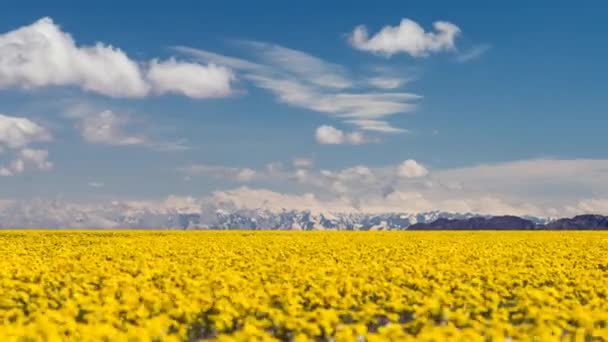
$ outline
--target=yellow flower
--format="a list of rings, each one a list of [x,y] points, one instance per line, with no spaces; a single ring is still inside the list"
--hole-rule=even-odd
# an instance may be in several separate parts
[[[600,232],[286,232],[272,231],[254,232],[80,231],[1,231],[0,236],[0,341],[115,341],[176,341],[213,339],[229,341],[325,340],[346,341],[393,341],[571,340],[608,339],[608,289],[605,267],[608,233]]]

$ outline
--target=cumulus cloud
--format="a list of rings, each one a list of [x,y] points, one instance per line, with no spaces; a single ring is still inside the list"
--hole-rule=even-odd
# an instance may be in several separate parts
[[[159,151],[180,151],[188,149],[183,141],[165,141],[152,138],[145,134],[135,132],[137,120],[134,119],[133,115],[126,113],[120,113],[110,110],[101,110],[87,104],[77,104],[68,108],[65,113],[65,117],[69,118],[76,121],[76,126],[83,140],[91,144],[96,144],[112,146],[139,146],[148,148]]]
[[[246,182],[253,180],[256,175],[256,171],[253,170],[249,168],[245,168],[240,170],[237,172],[236,176],[237,181]]]
[[[365,183],[370,183],[376,181],[377,177],[375,171],[366,166],[362,165],[358,165],[351,167],[340,170],[335,171],[331,171],[325,170],[321,172],[321,175],[326,178],[333,181],[338,181],[344,183],[352,182]]]
[[[317,128],[315,135],[316,141],[320,144],[342,144],[344,141],[344,133],[340,130],[328,125],[324,125]]]
[[[301,187],[281,190],[281,185],[273,184],[263,188],[243,187],[219,190],[196,197],[170,196],[166,199],[143,201],[117,201],[92,205],[84,203],[73,204],[50,201],[29,200],[24,202],[0,201],[0,223],[7,226],[82,227],[115,227],[117,217],[139,217],[144,219],[136,224],[151,227],[167,221],[166,213],[199,213],[213,217],[217,210],[229,212],[240,209],[281,211],[286,210],[307,210],[318,213],[346,213],[354,215],[365,213],[420,213],[434,211],[503,215],[571,216],[584,213],[606,214],[608,210],[608,160],[561,160],[537,159],[437,170],[421,178],[412,178],[399,182],[399,164],[376,167],[361,165],[332,170],[286,168],[274,163],[272,167],[259,171],[253,170],[255,177],[297,183]],[[211,167],[201,167],[192,170],[227,175],[235,179],[248,168],[235,168]],[[461,182],[462,187],[446,187],[447,182]],[[573,187],[581,189],[573,192]]]
[[[328,145],[346,144],[357,145],[376,141],[374,139],[370,139],[366,137],[360,132],[354,132],[346,133],[341,130],[329,125],[322,125],[317,128],[315,134],[315,139],[318,144],[330,144]]]
[[[282,193],[267,189],[258,189],[246,187],[242,187],[235,189],[215,192],[206,201],[223,207],[229,209],[237,210],[242,209],[263,209],[275,211],[288,210],[307,210],[315,212],[349,212],[353,207],[349,204],[347,200],[338,199],[334,200],[324,200],[319,198],[312,193],[294,194]]]
[[[92,46],[78,46],[72,36],[60,29],[49,17],[38,20],[34,23],[0,35],[0,88],[15,88],[30,89],[51,86],[70,86],[79,87],[84,90],[112,97],[142,97],[148,95],[153,88],[157,93],[174,92],[197,98],[225,96],[230,93],[231,72],[224,68],[188,63],[182,63],[171,60],[164,62],[152,61],[149,66],[144,62],[138,62],[131,59],[121,49],[99,42]]]
[[[414,160],[408,159],[403,162],[399,165],[398,172],[399,177],[404,178],[417,178],[426,176],[428,174],[428,170],[425,167]]]
[[[17,117],[0,114],[0,154],[12,154],[14,159],[5,166],[0,165],[0,176],[10,176],[24,172],[28,165],[44,171],[52,169],[52,164],[48,159],[48,151],[41,149],[35,149],[28,147],[33,144],[52,141],[52,134],[44,127],[24,117]]]
[[[31,149],[27,148],[20,151],[19,154],[19,158],[25,163],[31,163],[37,168],[41,170],[50,170],[54,164],[48,161],[48,151],[39,149]]]
[[[77,126],[83,139],[89,143],[121,146],[128,145],[144,145],[147,141],[144,136],[128,133],[124,128],[129,124],[130,120],[127,116],[121,116],[109,110],[99,112],[80,116]]]
[[[324,201],[338,201],[360,211],[383,212],[391,211],[416,212],[437,210],[486,214],[502,214],[556,216],[575,215],[581,213],[606,213],[608,206],[608,160],[579,159],[575,160],[540,159],[526,160],[443,169],[429,169],[422,162],[406,158],[403,162],[381,166],[361,165],[335,169],[288,167],[275,163],[261,170],[255,170],[256,180],[263,180],[265,185],[272,189],[290,189],[291,193],[307,192]],[[233,179],[241,168],[230,168]]]
[[[361,165],[335,170],[319,170],[309,169],[304,173],[297,170],[283,170],[273,175],[273,179],[284,181],[294,181],[301,185],[301,190],[313,194],[319,208],[323,208],[326,203],[340,203],[343,209],[352,212],[423,212],[437,210],[465,213],[527,215],[554,216],[571,216],[583,213],[608,214],[608,160],[570,160],[535,159],[430,171],[425,166],[415,160],[406,160],[400,164],[375,167]],[[253,207],[255,198],[253,189],[246,189]],[[232,191],[232,196],[238,197],[238,192]],[[277,198],[279,194],[266,197]]]
[[[550,208],[564,208],[568,205],[577,208],[600,208],[603,202],[597,201],[608,197],[608,162],[603,160],[530,160],[472,166],[464,168],[436,169],[432,172],[420,162],[412,159],[408,159],[393,165],[376,166],[360,165],[333,170],[295,165],[291,168],[274,163],[263,169],[255,171],[256,178],[279,187],[297,185],[299,189],[330,197],[345,196],[356,202],[366,204],[365,198],[378,197],[375,203],[379,205],[383,198],[394,200],[405,193],[412,198],[413,194],[418,194],[428,201],[430,211],[435,203],[438,209],[452,208],[462,210],[469,210],[490,212],[490,206],[494,206],[496,212],[507,212],[511,209],[518,213],[548,213]],[[241,168],[217,167],[211,170],[222,170],[225,175],[234,179]],[[477,201],[483,197],[488,201]]]
[[[23,117],[17,117],[0,114],[0,147],[4,146],[12,149],[21,148],[35,142],[46,142],[52,140],[52,137],[50,133],[47,129],[28,119]]]
[[[144,96],[148,91],[148,87],[142,76],[138,64],[130,60],[122,50],[101,43],[88,47],[78,47],[72,37],[60,29],[51,18],[43,18],[32,24],[4,34],[0,35],[0,87],[12,87],[33,88],[52,85],[70,85],[79,86],[86,90],[110,96],[124,96],[133,97]]]
[[[357,26],[349,36],[349,42],[356,49],[389,56],[398,53],[405,53],[415,57],[424,57],[437,52],[454,49],[455,45],[455,40],[461,31],[459,27],[449,22],[441,21],[437,21],[433,25],[435,32],[425,32],[424,28],[414,21],[409,19],[403,19],[398,26],[386,26],[374,35],[370,37],[367,29],[364,25]]]
[[[156,93],[162,94],[167,93],[178,93],[193,98],[203,98],[224,97],[232,94],[231,85],[231,81],[235,78],[230,69],[212,64],[205,66],[199,64],[191,63],[177,62],[174,58],[163,62],[152,61],[149,69],[147,75],[152,87]]]
[[[47,171],[53,169],[53,163],[48,160],[48,151],[41,149],[31,149],[27,148],[18,151],[14,160],[13,160],[6,166],[0,166],[0,176],[12,176],[24,172],[27,166],[30,166],[42,171]]]
[[[423,213],[438,210],[452,212],[502,215],[506,214],[519,215],[526,215],[531,212],[538,212],[539,208],[528,204],[522,205],[489,196],[474,198],[464,198],[457,200],[435,197],[431,194],[414,191],[404,191],[394,192],[386,196],[379,196],[374,194],[356,199],[345,194],[335,197],[322,197],[310,192],[298,193],[285,193],[267,189],[242,187],[235,189],[214,192],[213,195],[203,200],[211,205],[229,210],[269,210],[277,212],[284,210],[306,210],[315,213],[323,213],[327,214],[336,213],[365,214],[398,213]],[[573,215],[581,212],[580,208],[571,208],[567,215]]]
[[[253,179],[277,186],[295,187],[306,191],[313,191],[318,194],[330,196],[347,195],[354,199],[374,193],[380,195],[396,191],[400,183],[404,178],[408,179],[407,185],[422,189],[426,188],[422,181],[416,180],[429,173],[423,165],[413,160],[406,161],[402,165],[375,167],[359,165],[333,170],[314,168],[312,164],[299,160],[288,168],[277,162],[268,164],[265,168],[257,170],[245,168],[197,164],[190,165],[178,168],[177,171],[190,176],[203,175],[230,180],[245,181]],[[244,173],[248,177],[243,177]]]

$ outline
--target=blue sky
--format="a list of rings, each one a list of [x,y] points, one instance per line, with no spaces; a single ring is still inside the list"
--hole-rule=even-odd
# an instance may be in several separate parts
[[[604,19],[608,4],[592,0],[583,7],[573,2],[550,1],[495,3],[472,1],[467,3],[386,1],[381,3],[308,1],[298,4],[274,1],[253,4],[245,2],[156,1],[102,2],[93,5],[67,1],[0,3],[0,113],[5,116],[4,141],[0,127],[0,166],[7,175],[0,177],[1,199],[57,198],[97,201],[164,198],[168,196],[207,196],[215,191],[264,189],[297,196],[308,192],[325,201],[342,200],[381,207],[390,194],[405,194],[403,208],[461,210],[448,202],[460,198],[470,202],[469,210],[551,213],[567,206],[580,211],[603,210],[608,193],[604,162],[608,159],[604,139],[608,123],[604,93],[608,49],[604,42],[608,27]],[[34,35],[54,29],[74,39],[71,47],[47,37],[57,56],[44,52]],[[17,118],[39,128],[19,144],[14,142]],[[405,21],[424,30],[421,35],[410,31],[391,37],[384,30],[396,29]],[[115,57],[116,48],[126,59],[112,64],[88,64],[87,58]],[[18,55],[36,62],[29,69],[15,62]],[[496,208],[479,206],[485,197],[501,202]],[[359,26],[364,25],[368,34],[358,41],[353,38]],[[335,176],[355,167],[362,167],[349,179]],[[82,54],[82,50],[97,44],[107,50]],[[446,32],[432,25],[437,22],[450,23]],[[63,48],[75,57],[60,61]],[[386,209],[400,206],[399,200],[392,198]],[[603,205],[582,208],[586,200]],[[377,114],[379,107],[399,106]],[[482,184],[486,171],[495,176]],[[552,174],[557,164],[563,172]]]

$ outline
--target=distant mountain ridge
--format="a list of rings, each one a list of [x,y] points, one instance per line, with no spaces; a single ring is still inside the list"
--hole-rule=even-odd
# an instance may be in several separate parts
[[[191,230],[214,229],[234,229],[321,230],[450,230],[481,230],[488,229],[507,230],[570,229],[608,229],[608,217],[600,215],[581,215],[571,218],[556,219],[530,216],[493,216],[470,213],[454,213],[439,211],[419,213],[390,212],[384,213],[350,212],[331,212],[319,208],[315,210],[295,210],[275,208],[240,208],[230,203],[187,203],[187,205],[157,205],[117,202],[95,206],[72,204],[59,201],[30,201],[0,205],[0,228],[81,228],[118,229],[170,229]]]
[[[540,223],[536,223],[529,219],[522,218],[517,216],[510,216],[473,217],[464,219],[451,219],[441,218],[431,222],[422,222],[411,225],[407,230],[597,230],[608,229],[608,217],[600,215],[581,215],[570,218],[566,218],[550,221],[544,224]]]
[[[415,214],[397,213],[383,213],[379,214],[361,213],[316,213],[308,211],[287,210],[279,211],[272,211],[264,209],[249,209],[233,211],[218,210],[214,213],[205,215],[193,214],[180,215],[179,226],[184,229],[269,229],[296,230],[398,230],[407,229],[410,225],[420,222],[430,222],[441,218],[462,219],[475,216],[470,213],[463,214],[440,212],[439,211]]]
[[[530,216],[521,217],[509,215],[499,216],[483,216],[470,213],[463,214],[442,212],[438,211],[418,214],[392,213],[378,214],[356,213],[312,213],[308,211],[286,210],[278,212],[261,209],[255,210],[241,210],[230,212],[223,210],[217,210],[212,214],[202,215],[198,213],[178,214],[169,220],[172,228],[183,229],[248,229],[255,230],[264,229],[287,230],[569,230],[608,229],[608,216],[596,215],[581,215],[570,218],[564,218],[555,220]],[[136,218],[128,217],[120,221],[143,228]]]
[[[575,230],[584,229],[608,229],[608,216],[596,215],[581,215],[571,218],[564,218],[550,222],[546,226],[546,228],[553,229],[577,229]]]

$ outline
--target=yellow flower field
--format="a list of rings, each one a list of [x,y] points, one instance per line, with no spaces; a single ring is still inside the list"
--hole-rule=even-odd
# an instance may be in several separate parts
[[[339,341],[422,340],[504,341],[517,340],[587,340],[608,341],[608,233],[596,232],[199,232],[0,231],[0,341],[23,340],[134,340],[191,341],[208,339],[233,340]]]

